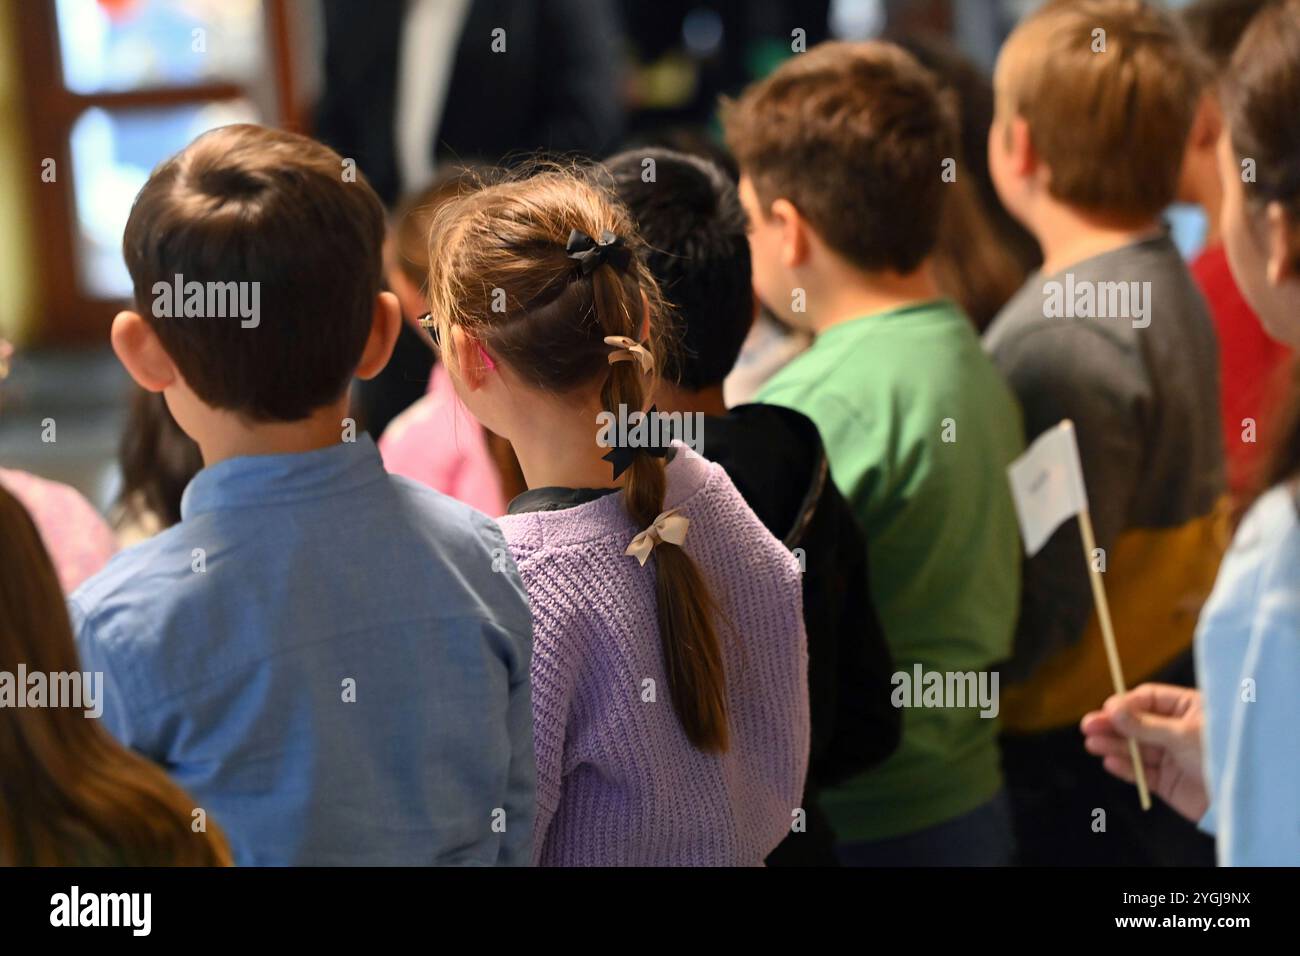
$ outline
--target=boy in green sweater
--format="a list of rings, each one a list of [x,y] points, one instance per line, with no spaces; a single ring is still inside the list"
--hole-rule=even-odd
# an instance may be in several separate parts
[[[940,295],[929,262],[958,145],[955,115],[930,74],[902,49],[885,43],[827,43],[794,58],[726,107],[726,133],[743,173],[739,190],[749,218],[756,293],[778,316],[816,336],[813,346],[770,380],[758,397],[803,412],[819,425],[834,479],[868,533],[870,584],[896,664],[893,703],[904,708],[902,746],[889,761],[825,794],[824,805],[838,833],[840,859],[851,865],[995,865],[1010,862],[1014,847],[997,751],[997,674],[990,669],[1010,653],[1019,597],[1019,547],[1005,468],[1023,448],[1019,409],[959,307]]]

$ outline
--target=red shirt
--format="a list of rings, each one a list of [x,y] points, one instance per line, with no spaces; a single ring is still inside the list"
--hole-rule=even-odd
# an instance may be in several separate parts
[[[1285,393],[1285,372],[1292,352],[1264,331],[1256,315],[1242,296],[1230,271],[1224,246],[1219,244],[1207,248],[1191,263],[1191,271],[1210,308],[1219,343],[1221,382],[1221,411],[1230,491],[1235,496],[1250,490],[1254,470],[1271,441],[1270,429]],[[1256,424],[1254,443],[1243,440],[1243,419],[1253,419]]]

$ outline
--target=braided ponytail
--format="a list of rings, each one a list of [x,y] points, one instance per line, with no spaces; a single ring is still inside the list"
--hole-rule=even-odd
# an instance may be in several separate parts
[[[730,744],[722,649],[714,622],[717,609],[693,559],[680,547],[665,543],[652,551],[656,575],[656,602],[660,639],[673,708],[688,738],[697,749],[706,752],[725,752]],[[625,505],[638,527],[649,527],[663,510],[667,480],[664,461],[647,454],[635,454],[629,467],[623,491]],[[639,338],[639,316],[629,312],[619,277],[612,268],[603,265],[593,273],[596,312],[601,329],[608,335]],[[601,393],[602,408],[617,415],[620,409],[642,410],[649,390],[637,362],[612,363]],[[662,349],[653,335],[649,346],[656,357],[655,370],[662,366]]]

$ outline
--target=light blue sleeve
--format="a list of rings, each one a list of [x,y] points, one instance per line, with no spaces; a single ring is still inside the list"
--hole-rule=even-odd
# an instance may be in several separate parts
[[[1300,589],[1265,589],[1259,596],[1258,615],[1243,669],[1243,678],[1254,680],[1253,695],[1242,687],[1234,707],[1221,792],[1211,813],[1216,816],[1219,860],[1223,866],[1300,866],[1300,745],[1296,744],[1300,728]]]
[[[105,642],[96,634],[92,619],[84,611],[74,597],[68,600],[68,608],[73,630],[75,643],[83,671],[97,675],[102,711],[99,718],[104,729],[122,744],[149,756],[148,734],[132,716],[127,706],[129,695],[116,675],[111,654],[107,651]]]
[[[477,528],[491,558],[491,570],[476,582],[476,591],[490,602],[493,621],[484,625],[486,645],[505,667],[505,690],[504,713],[498,712],[505,740],[504,752],[507,762],[504,792],[500,796],[506,828],[500,834],[495,862],[498,866],[528,866],[532,864],[537,803],[537,761],[535,756],[531,669],[534,647],[533,624],[526,589],[502,531],[496,521],[478,515]]]
[[[1295,559],[1288,559],[1288,547],[1300,544],[1294,533],[1296,526],[1295,507],[1283,488],[1264,494],[1241,522],[1218,570],[1214,588],[1200,616],[1195,639],[1196,685],[1202,694],[1204,710],[1202,761],[1210,807],[1197,825],[1205,832],[1218,836],[1223,820],[1221,808],[1225,795],[1226,769],[1238,708],[1247,703],[1256,676],[1246,668],[1254,640],[1260,630],[1262,601],[1273,579]]]
[[[536,765],[533,740],[533,718],[530,674],[532,639],[531,632],[515,638],[519,648],[510,678],[507,720],[511,751],[504,806],[508,823],[498,849],[497,865],[505,866],[528,866],[532,864],[534,823],[536,812]]]

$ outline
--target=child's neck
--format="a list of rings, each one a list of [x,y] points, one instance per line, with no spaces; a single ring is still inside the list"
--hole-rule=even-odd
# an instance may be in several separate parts
[[[668,413],[677,412],[685,414],[699,413],[711,416],[722,416],[728,414],[722,384],[697,390],[693,390],[661,380],[655,395],[654,403],[659,412]]]
[[[1031,229],[1042,248],[1044,259],[1041,271],[1045,275],[1055,274],[1086,260],[1158,234],[1161,228],[1158,218],[1132,219],[1095,216],[1049,200],[1041,208]]]
[[[596,440],[600,425],[595,408],[579,409],[554,403],[537,402],[530,407],[527,422],[509,436],[528,489],[544,487],[579,488],[621,487],[623,481],[614,481],[610,462],[601,459],[608,450],[597,446]]]
[[[313,451],[339,444],[345,436],[345,420],[348,416],[348,400],[346,394],[340,401],[316,410],[305,419],[292,422],[247,422],[230,411],[207,409],[203,421],[192,436],[199,446],[206,468],[228,459],[245,456],[291,454]]]
[[[814,333],[821,333],[836,325],[862,317],[885,312],[941,297],[942,293],[934,277],[929,260],[912,272],[905,274],[887,271],[868,273],[846,267],[840,267],[818,284],[817,290],[808,290],[810,326]]]

